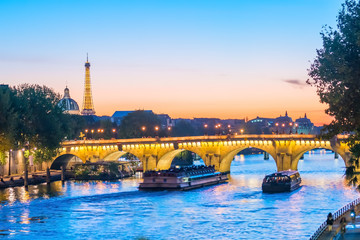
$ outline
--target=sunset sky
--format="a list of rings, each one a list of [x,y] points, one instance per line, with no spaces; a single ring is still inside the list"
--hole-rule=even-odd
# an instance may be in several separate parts
[[[145,0],[67,1],[61,0],[0,0],[0,82],[14,86],[23,83],[35,83],[48,86],[62,94],[65,86],[69,87],[71,96],[82,106],[86,53],[89,52],[93,98],[97,115],[111,115],[117,110],[149,109],[157,113],[166,113],[175,118],[209,117],[232,118],[278,117],[288,111],[293,120],[306,114],[318,126],[331,120],[324,112],[326,105],[320,104],[315,88],[306,85],[307,71],[316,54],[316,49],[323,47],[320,32],[325,25],[336,27],[336,17],[344,0],[165,0],[161,1]]]

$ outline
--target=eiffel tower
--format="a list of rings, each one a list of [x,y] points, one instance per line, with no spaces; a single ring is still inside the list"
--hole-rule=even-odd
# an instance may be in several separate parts
[[[83,105],[81,113],[83,115],[95,115],[95,112],[93,103],[91,87],[90,76],[90,64],[88,61],[88,54],[87,56],[87,60],[85,64],[85,83],[84,96]]]

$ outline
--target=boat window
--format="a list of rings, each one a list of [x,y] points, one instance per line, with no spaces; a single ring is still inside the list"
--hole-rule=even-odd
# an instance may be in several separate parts
[[[167,179],[165,178],[162,180],[165,182],[167,182]]]

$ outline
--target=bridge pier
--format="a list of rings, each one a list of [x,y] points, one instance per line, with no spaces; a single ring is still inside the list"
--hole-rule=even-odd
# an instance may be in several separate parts
[[[211,157],[210,165],[214,165],[215,170],[218,171],[220,170],[220,165],[221,161],[220,157],[222,157],[218,154],[213,154]]]
[[[279,153],[278,152],[276,161],[277,165],[277,171],[293,170],[298,170],[296,169],[292,169],[292,154],[286,153]]]

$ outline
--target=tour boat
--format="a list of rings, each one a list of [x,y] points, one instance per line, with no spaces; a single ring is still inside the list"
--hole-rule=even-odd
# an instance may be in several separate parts
[[[146,189],[159,190],[163,189],[174,190],[186,190],[220,183],[224,182],[228,179],[226,174],[215,171],[214,166],[189,166],[191,167],[186,167],[170,168],[169,170],[153,171],[146,171],[143,175],[143,182],[139,184],[139,189]]]
[[[291,170],[287,170],[289,171],[281,171],[268,175],[267,174],[263,180],[262,187],[263,192],[267,193],[288,192],[292,191],[300,187],[301,179],[300,175],[297,171]]]

